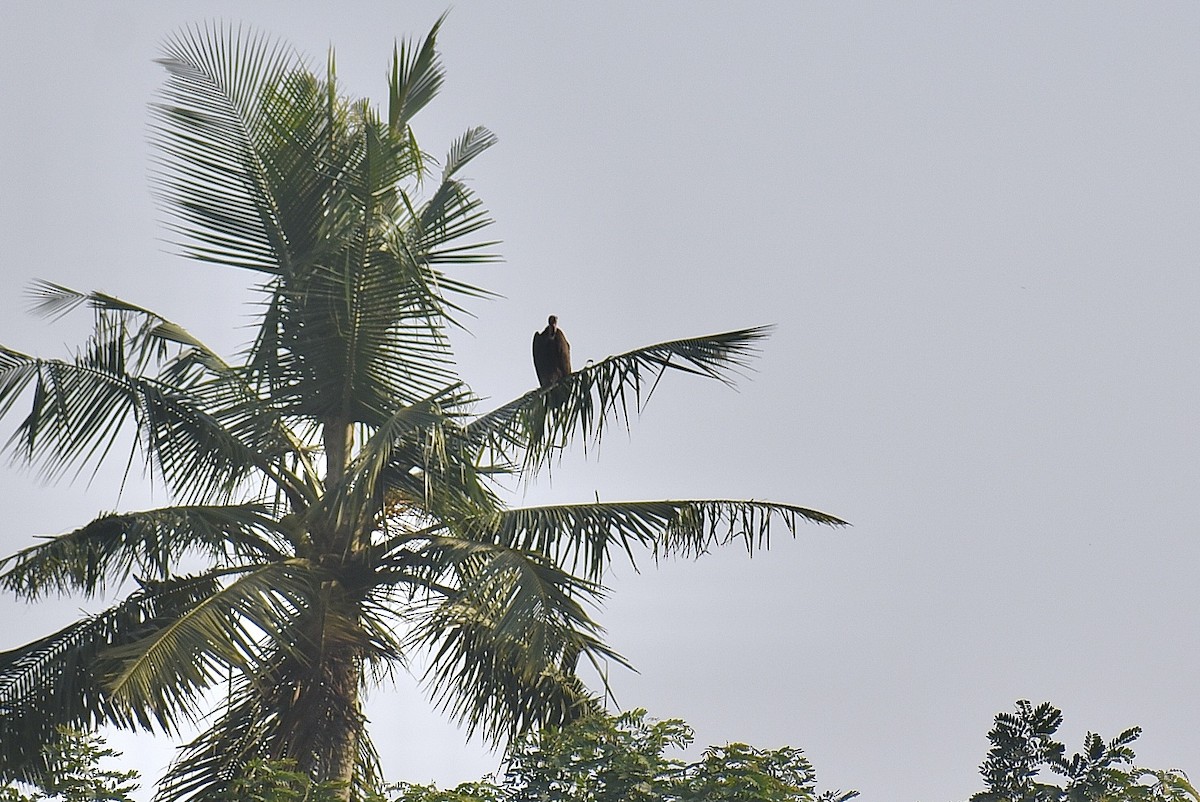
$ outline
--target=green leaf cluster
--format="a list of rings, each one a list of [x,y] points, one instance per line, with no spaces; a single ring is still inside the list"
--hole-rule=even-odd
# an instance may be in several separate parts
[[[801,750],[789,746],[767,751],[739,743],[708,747],[694,763],[671,755],[693,744],[693,732],[681,719],[651,720],[642,709],[615,716],[588,716],[566,725],[528,734],[512,742],[501,777],[463,783],[451,790],[411,782],[363,793],[364,802],[845,802],[858,796],[857,792],[817,791],[814,769]],[[999,713],[988,736],[992,746],[980,770],[988,789],[972,796],[970,802],[1199,802],[1200,794],[1181,771],[1136,768],[1131,744],[1140,732],[1135,727],[1108,741],[1088,732],[1083,750],[1067,758],[1065,746],[1053,738],[1062,720],[1061,712],[1047,702],[1036,706],[1020,700],[1015,713]],[[44,749],[47,770],[35,787],[0,786],[0,802],[82,802],[89,799],[128,802],[137,774],[102,768],[99,762],[119,757],[98,736],[63,730],[60,740]],[[287,760],[253,760],[234,776],[219,799],[223,802],[335,802],[344,790],[337,782],[318,782]],[[1063,779],[1058,785],[1044,780],[1039,773],[1046,768]]]
[[[0,788],[0,802],[133,802],[132,794],[138,789],[138,772],[111,769],[100,764],[119,758],[120,754],[106,746],[104,738],[95,734],[62,729],[57,740],[45,748],[42,762],[46,769],[39,782],[21,787],[9,783]]]
[[[992,745],[980,770],[987,788],[972,796],[969,802],[1200,802],[1200,794],[1182,772],[1144,769],[1134,765],[1135,755],[1131,745],[1140,735],[1140,727],[1129,728],[1108,741],[1092,731],[1086,734],[1082,750],[1068,757],[1066,746],[1054,737],[1063,719],[1061,711],[1048,702],[1035,705],[1026,700],[1018,700],[1015,712],[998,714],[987,736]],[[1061,779],[1056,783],[1045,775],[1046,771]]]
[[[681,719],[649,720],[644,710],[633,710],[614,717],[592,715],[561,728],[548,728],[516,741],[507,758],[505,771],[498,783],[468,784],[449,792],[430,786],[403,785],[398,788],[402,802],[705,802],[818,802],[844,802],[858,795],[854,792],[817,792],[815,772],[801,750],[788,747],[769,751],[738,743],[709,747],[698,761],[688,762],[667,752],[682,749],[693,743],[693,732]]]

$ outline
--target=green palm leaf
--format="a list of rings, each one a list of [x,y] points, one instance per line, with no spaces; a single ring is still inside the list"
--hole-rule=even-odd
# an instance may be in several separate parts
[[[141,306],[101,293],[81,293],[46,281],[33,286],[34,311],[57,318],[85,304],[96,312],[95,330],[86,348],[70,362],[38,359],[0,348],[0,409],[7,409],[33,384],[32,409],[9,446],[18,448],[25,459],[41,463],[48,477],[104,460],[129,419],[168,483],[192,499],[229,495],[252,466],[295,503],[313,495],[316,477],[299,439],[273,407],[253,390],[244,375],[184,328]],[[301,473],[281,469],[284,454],[306,469]]]
[[[301,71],[297,60],[263,38],[235,31],[193,32],[170,41],[165,64],[172,73],[156,134],[164,159],[161,187],[180,221],[179,231],[196,243],[191,255],[274,273],[279,277],[265,287],[272,300],[250,360],[277,403],[306,416],[376,422],[393,403],[417,401],[453,381],[448,345],[436,321],[445,313],[445,292],[475,290],[430,268],[431,263],[474,261],[479,244],[456,244],[488,222],[478,204],[452,174],[493,141],[485,129],[472,129],[454,146],[441,188],[419,210],[401,185],[419,174],[421,158],[404,122],[441,83],[432,51],[436,28],[416,55],[398,54],[389,125],[363,104],[347,104],[336,96],[332,71],[323,83]],[[244,65],[226,54],[245,54]]]
[[[307,605],[286,619],[274,615],[270,636],[259,640],[257,659],[244,665],[231,684],[224,712],[212,726],[187,747],[159,790],[163,799],[223,799],[221,792],[253,759],[294,757],[300,769],[314,776],[334,776],[338,772],[336,755],[344,743],[347,729],[357,730],[354,784],[361,791],[379,780],[378,757],[364,729],[357,703],[347,704],[345,667],[350,654],[381,655],[394,645],[372,637],[371,626],[364,627],[347,615],[353,612],[337,582],[322,581],[318,570]]]
[[[444,13],[435,23],[420,45],[407,41],[395,47],[393,53],[392,67],[389,77],[389,102],[388,123],[393,130],[406,129],[414,116],[435,97],[444,80],[444,72],[436,47],[437,34],[445,18]]]
[[[289,428],[272,403],[261,397],[246,379],[245,371],[230,365],[224,358],[182,326],[150,310],[113,296],[97,292],[81,292],[49,282],[35,281],[30,293],[36,313],[58,318],[82,306],[92,308],[97,316],[96,340],[116,339],[128,355],[124,360],[128,372],[144,376],[153,365],[161,367],[157,378],[168,386],[188,389],[201,407],[212,410],[235,435],[264,453],[288,451],[303,462],[305,449],[296,433]],[[305,463],[309,475],[316,474],[310,464]]]
[[[194,258],[274,273],[288,268],[292,262],[289,238],[282,216],[281,196],[289,198],[293,212],[312,191],[286,195],[274,192],[258,146],[279,137],[316,139],[312,132],[321,119],[313,103],[302,103],[298,77],[301,65],[291,49],[251,30],[194,28],[167,40],[161,62],[171,75],[163,92],[164,102],[154,107],[156,123],[152,134],[162,156],[157,179],[162,194],[174,200],[172,227],[194,243],[184,251]],[[303,183],[283,180],[304,171],[292,163],[275,174],[279,184],[294,191]],[[265,102],[284,92],[292,103]]]
[[[525,470],[536,470],[578,435],[587,443],[598,443],[607,423],[628,421],[631,409],[639,410],[649,398],[656,383],[668,369],[714,379],[730,386],[739,371],[747,368],[761,341],[770,333],[767,326],[660,343],[610,357],[577,370],[551,387],[534,390],[465,425],[458,441],[463,447],[500,461],[523,460]]]
[[[495,256],[477,253],[480,249],[492,246],[494,242],[473,243],[465,245],[457,244],[461,239],[482,229],[492,222],[473,192],[456,176],[462,167],[496,143],[496,137],[485,127],[472,127],[452,144],[444,166],[441,183],[428,200],[418,210],[408,207],[415,223],[412,252],[424,254],[423,262],[430,264],[493,261]],[[452,281],[440,273],[431,273],[445,289],[474,296],[491,294],[481,289]]]
[[[287,638],[284,631],[311,606],[312,590],[303,566],[287,562],[242,569],[229,569],[213,575],[233,574],[236,578],[170,619],[160,621],[149,634],[110,650],[104,657],[113,667],[104,680],[105,688],[115,702],[131,710],[150,712],[163,727],[183,716],[194,722],[199,716],[197,692],[224,678],[231,669],[251,673],[277,650],[291,651],[305,647]]]
[[[0,653],[0,717],[5,722],[0,743],[0,776],[29,778],[39,771],[40,745],[54,740],[58,727],[90,728],[105,724],[152,727],[152,719],[143,711],[116,704],[105,688],[103,679],[109,651],[143,636],[160,619],[169,618],[206,598],[215,588],[210,577],[196,577],[148,586],[105,612],[81,620],[53,634],[15,650]],[[172,719],[159,720],[160,725],[170,728]]]
[[[131,355],[126,361],[132,373],[145,374],[152,365],[160,366],[165,377],[169,377],[175,385],[190,386],[202,380],[219,377],[235,383],[241,375],[212,349],[181,326],[146,308],[117,297],[98,292],[82,292],[50,282],[35,280],[29,292],[35,313],[54,319],[60,318],[81,307],[91,308],[97,316],[97,333],[93,338],[102,339],[100,332],[118,330],[126,352]]]
[[[388,502],[404,500],[408,506],[419,505],[430,511],[442,504],[443,492],[434,492],[429,483],[454,471],[447,471],[443,431],[455,414],[454,410],[469,402],[474,397],[459,382],[418,403],[399,408],[370,433],[346,469],[342,481],[328,492],[318,507],[325,517],[332,519],[350,516],[360,519],[364,525],[372,525]],[[447,483],[439,483],[437,490],[441,491]]]
[[[211,383],[189,391],[158,379],[129,373],[126,343],[120,332],[103,331],[72,361],[38,359],[0,346],[0,410],[6,411],[32,386],[30,410],[7,446],[23,460],[40,465],[47,478],[54,479],[72,470],[102,464],[126,427],[131,425],[169,486],[189,500],[226,499],[253,473],[292,496],[304,496],[306,483],[281,468],[283,457],[296,453],[270,416],[254,414],[258,405],[247,401],[242,392],[220,383]]]
[[[493,511],[472,523],[473,535],[515,549],[540,553],[558,564],[571,565],[593,581],[601,581],[616,551],[634,562],[636,549],[646,549],[654,556],[696,557],[712,548],[740,541],[750,552],[768,546],[772,522],[784,526],[794,536],[797,519],[825,525],[845,525],[842,520],[822,512],[793,505],[754,501],[724,500],[661,500],[653,501],[611,502],[517,508]]]
[[[90,596],[104,591],[108,583],[118,584],[132,576],[161,580],[170,578],[173,566],[189,554],[198,554],[219,562],[248,559],[262,561],[283,559],[286,546],[268,509],[263,505],[249,503],[233,505],[181,506],[103,515],[84,526],[22,550],[0,561],[0,586],[30,600],[54,593],[80,592]]]
[[[424,679],[443,710],[495,743],[542,724],[561,724],[595,707],[596,701],[574,674],[574,663],[582,653],[596,666],[607,660],[623,665],[625,660],[598,639],[600,628],[587,614],[579,599],[599,600],[603,592],[598,585],[572,576],[538,554],[441,540],[431,543],[428,549],[461,558],[455,560],[457,590],[452,590],[412,633],[412,647],[431,649],[433,657]]]

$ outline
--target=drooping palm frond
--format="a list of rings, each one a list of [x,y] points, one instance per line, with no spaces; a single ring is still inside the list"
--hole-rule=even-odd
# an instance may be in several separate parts
[[[396,645],[390,634],[380,639],[372,626],[364,626],[350,595],[357,593],[340,582],[327,580],[318,568],[312,577],[312,595],[298,615],[274,617],[270,634],[259,642],[260,654],[232,678],[223,714],[187,748],[160,788],[160,799],[226,799],[218,795],[253,759],[293,759],[301,770],[314,777],[338,776],[337,756],[351,738],[357,749],[356,787],[374,785],[379,780],[378,757],[363,726],[365,722],[357,702],[363,681],[360,658],[390,654]]]
[[[136,380],[125,372],[125,355],[121,338],[102,331],[73,363],[35,358],[10,349],[0,348],[0,405],[5,413],[33,386],[32,409],[8,443],[9,447],[32,462],[40,458],[44,460],[47,472],[51,477],[75,464],[84,463],[99,452],[101,459],[111,447],[123,422],[136,409]]]
[[[106,659],[111,650],[144,636],[162,622],[206,599],[217,588],[212,577],[193,577],[147,586],[107,611],[82,619],[51,635],[17,649],[0,653],[0,718],[4,724],[0,741],[0,778],[28,779],[38,774],[41,745],[54,741],[59,726],[89,729],[105,724],[151,728],[153,720],[145,712],[116,703],[105,688],[105,673],[113,664]],[[175,722],[170,717],[158,720],[159,725],[169,729]]]
[[[736,542],[743,544],[749,552],[767,547],[772,523],[782,524],[794,537],[796,520],[836,526],[846,522],[826,513],[793,505],[747,500],[714,500],[710,499],[609,502],[502,509],[485,514],[469,524],[471,536],[520,550],[536,552],[559,564],[579,569],[591,580],[600,582],[616,551],[635,563],[637,548],[649,551],[654,558],[672,556],[695,557],[713,548]]]
[[[118,584],[134,575],[144,579],[165,580],[171,577],[174,568],[187,554],[198,554],[220,562],[247,560],[261,562],[286,559],[285,544],[269,508],[261,504],[245,503],[232,505],[174,506],[149,510],[105,514],[78,529],[45,540],[0,560],[0,586],[27,599],[77,592],[90,596],[105,590],[108,583]]]
[[[193,406],[207,411],[235,438],[264,457],[285,452],[305,470],[275,476],[275,484],[283,488],[294,503],[314,495],[316,472],[307,459],[307,450],[300,437],[289,428],[274,402],[261,396],[249,382],[244,369],[230,365],[222,356],[179,324],[155,312],[121,298],[98,292],[81,292],[51,282],[35,281],[30,291],[35,313],[57,318],[85,305],[96,312],[95,342],[111,342],[126,355],[122,361],[128,374],[144,377],[153,375],[151,368],[158,366],[157,380],[163,385],[186,390]],[[270,475],[275,471],[261,461],[256,466]],[[182,469],[192,483],[191,467],[184,462]]]
[[[95,314],[94,341],[121,340],[126,357],[126,368],[130,373],[143,374],[153,365],[163,365],[179,348],[180,343],[158,336],[158,330],[167,321],[154,312],[109,295],[97,292],[83,293],[54,283],[35,280],[27,292],[31,302],[32,312],[53,319],[58,319],[83,306],[91,307]]]
[[[209,728],[183,747],[167,774],[159,784],[155,798],[157,802],[225,802],[231,798],[238,781],[255,760],[280,760],[286,753],[286,742],[280,732],[279,698],[272,690],[280,688],[289,691],[296,686],[287,665],[279,665],[250,678],[239,678],[232,683],[227,701],[220,715]],[[351,800],[366,800],[370,792],[378,790],[383,778],[378,753],[365,729],[358,743],[358,752]]]
[[[450,538],[430,538],[419,551],[428,564],[452,571],[439,591],[443,594],[412,631],[409,648],[427,650],[433,655],[424,679],[436,701],[449,715],[496,744],[535,726],[563,723],[596,706],[596,699],[574,674],[575,663],[581,655],[598,667],[606,661],[624,665],[624,659],[599,639],[601,630],[584,609],[583,600],[599,601],[603,594],[601,586],[569,574],[541,555]]]
[[[193,800],[203,802],[230,799],[233,784],[251,762],[272,758],[271,743],[272,722],[259,690],[269,686],[271,678],[265,671],[257,684],[250,678],[239,677],[232,683],[220,713],[210,727],[181,749],[170,769],[158,784],[155,800]]]
[[[231,382],[237,382],[241,375],[211,348],[180,325],[149,309],[108,294],[94,291],[83,292],[51,282],[35,280],[28,291],[34,313],[56,319],[84,306],[93,310],[97,318],[96,331],[101,332],[119,328],[125,344],[123,349],[130,355],[126,360],[128,372],[146,375],[153,364],[161,367],[160,377],[169,378],[174,386],[190,386],[206,378],[219,377]]]
[[[747,368],[761,341],[770,333],[770,327],[759,327],[655,344],[610,357],[577,370],[551,387],[534,390],[472,421],[463,428],[458,442],[481,457],[489,455],[500,460],[523,460],[525,471],[537,470],[576,436],[582,437],[585,445],[598,443],[607,423],[628,421],[631,410],[639,410],[648,399],[657,381],[669,369],[711,378],[730,386],[740,371]]]
[[[469,733],[477,732],[490,743],[500,746],[519,734],[544,726],[558,726],[603,709],[600,700],[579,677],[558,667],[550,667],[538,674],[530,674],[522,668],[526,655],[520,648],[510,643],[496,641],[486,625],[471,617],[458,622],[445,621],[448,627],[436,656],[438,661],[426,677],[440,710],[465,725]]]
[[[31,288],[35,311],[55,318],[85,305],[95,310],[95,329],[85,348],[71,361],[36,359],[8,349],[0,349],[0,411],[7,411],[32,384],[31,410],[9,444],[22,459],[40,464],[48,477],[103,462],[127,425],[132,428],[170,488],[189,500],[228,497],[242,479],[257,469],[263,483],[272,485],[297,504],[313,496],[316,473],[306,463],[306,449],[272,404],[249,385],[244,374],[179,325],[146,308],[101,292],[84,293],[43,281]],[[283,468],[284,455],[307,469],[298,473]]]
[[[263,481],[293,496],[303,496],[308,488],[300,478],[283,468],[283,458],[294,453],[292,443],[283,437],[270,416],[254,416],[257,404],[247,403],[239,390],[213,383],[189,391],[155,378],[129,373],[126,341],[119,331],[101,331],[73,361],[35,358],[0,346],[0,414],[9,410],[31,387],[30,410],[7,445],[20,459],[40,466],[47,478],[55,480],[73,469],[96,468],[107,458],[123,431],[130,426],[170,488],[188,501],[226,500],[248,477],[257,473]],[[234,432],[221,421],[222,416],[238,427]],[[215,401],[228,405],[224,408],[206,408]]]
[[[150,633],[109,650],[104,657],[111,668],[104,679],[105,689],[116,703],[143,716],[152,716],[164,727],[182,717],[195,722],[201,714],[199,691],[225,678],[230,670],[251,675],[273,655],[282,652],[297,654],[306,647],[288,638],[296,620],[302,619],[313,604],[309,571],[297,560],[252,567],[210,572],[213,577],[233,576],[232,580],[214,589],[209,595],[169,619],[160,620]]]

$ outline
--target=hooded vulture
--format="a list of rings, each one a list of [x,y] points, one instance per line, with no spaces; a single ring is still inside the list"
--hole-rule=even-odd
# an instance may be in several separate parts
[[[534,365],[541,388],[546,387],[563,378],[571,373],[570,346],[563,332],[557,327],[557,316],[551,315],[548,319],[548,325],[543,331],[535,332],[532,347]]]

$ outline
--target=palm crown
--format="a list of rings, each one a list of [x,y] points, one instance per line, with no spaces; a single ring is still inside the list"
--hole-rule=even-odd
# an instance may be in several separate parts
[[[85,305],[95,312],[94,334],[75,358],[51,361],[0,348],[0,412],[29,403],[9,447],[53,476],[105,461],[122,431],[135,430],[138,453],[171,493],[171,507],[106,515],[6,558],[0,583],[25,598],[55,593],[97,594],[110,584],[137,582],[120,604],[0,657],[0,775],[33,776],[40,751],[61,725],[177,728],[204,718],[207,729],[187,746],[160,789],[166,797],[213,798],[255,757],[288,757],[316,778],[345,781],[348,797],[377,779],[376,759],[359,708],[359,691],[419,650],[428,657],[427,686],[447,712],[497,743],[527,728],[569,720],[599,704],[575,672],[579,661],[620,661],[589,614],[611,559],[641,551],[689,555],[732,540],[760,546],[774,524],[793,528],[798,518],[835,525],[833,516],[791,505],[725,500],[604,503],[516,508],[504,504],[498,480],[533,475],[574,439],[594,442],[668,368],[730,382],[767,332],[759,328],[663,343],[605,359],[483,415],[474,413],[477,400],[456,374],[446,334],[464,299],[487,294],[444,271],[490,258],[477,235],[490,221],[458,171],[495,141],[483,127],[470,129],[454,142],[437,175],[409,125],[442,83],[435,27],[425,39],[394,52],[386,112],[339,93],[332,62],[320,78],[288,47],[256,34],[219,27],[192,28],[167,41],[162,62],[170,76],[154,113],[160,188],[186,256],[255,272],[263,304],[253,342],[231,363],[173,321],[114,297],[43,284],[35,288],[39,310],[54,316]],[[199,555],[207,569],[181,575],[180,559]],[[216,687],[223,694],[215,716],[206,709]]]

